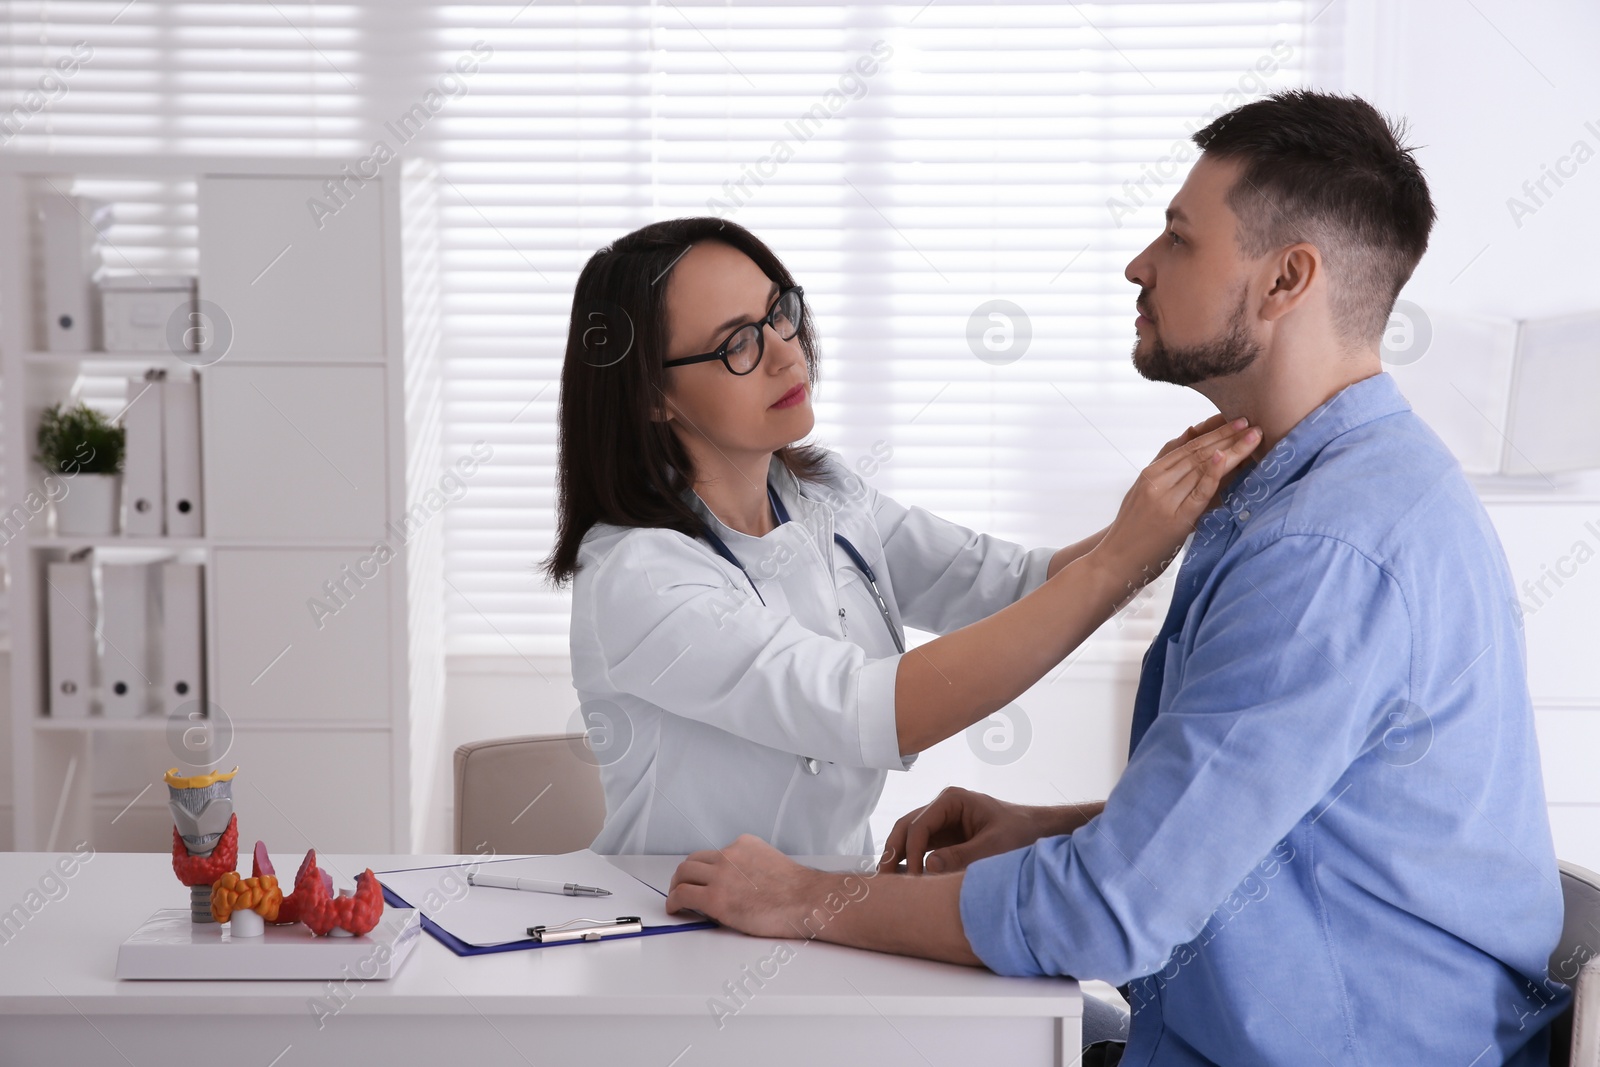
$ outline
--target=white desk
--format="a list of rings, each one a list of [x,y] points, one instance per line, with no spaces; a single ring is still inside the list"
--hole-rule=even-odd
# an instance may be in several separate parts
[[[864,1064],[881,1065],[1072,1064],[1079,1057],[1081,997],[1073,980],[1005,978],[974,968],[890,956],[810,941],[787,941],[794,953],[736,1014],[718,1021],[708,1004],[745,969],[770,958],[778,943],[719,929],[459,958],[426,934],[395,979],[336,990],[345,1004],[319,1028],[313,999],[337,1005],[332,984],[309,982],[119,982],[113,977],[117,948],[156,908],[184,906],[188,898],[163,854],[97,854],[65,882],[66,892],[28,916],[26,902],[58,857],[39,853],[0,853],[0,1065],[168,1065],[191,1060],[202,1048],[215,1062],[265,1067],[361,1063],[484,1067],[559,1064],[688,1067],[706,1064]],[[342,885],[357,872],[452,862],[452,857],[318,856]],[[671,863],[671,859],[635,857],[632,862]]]

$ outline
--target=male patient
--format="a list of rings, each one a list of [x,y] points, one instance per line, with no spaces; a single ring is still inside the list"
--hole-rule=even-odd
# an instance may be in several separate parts
[[[910,874],[857,879],[802,869],[752,836],[689,858],[677,871],[667,907],[694,909],[753,935],[790,938],[801,932],[871,949],[986,965],[1005,975],[1068,975],[1126,985],[1134,1012],[1123,1065],[1422,1064],[1458,1067],[1548,1063],[1548,1024],[1571,998],[1545,971],[1562,926],[1562,900],[1543,794],[1515,595],[1495,532],[1450,452],[1409,407],[1379,362],[1380,339],[1396,296],[1424,252],[1435,213],[1421,169],[1383,116],[1358,99],[1294,90],[1238,107],[1193,136],[1203,153],[1167,211],[1167,227],[1126,269],[1138,292],[1134,364],[1146,378],[1194,387],[1230,418],[1246,416],[1265,432],[1255,465],[1244,468],[1196,530],[1176,578],[1171,611],[1143,663],[1125,772],[1103,805],[1032,809],[955,789],[899,821],[888,841],[884,869],[904,857]],[[805,922],[829,893],[851,899],[819,929]]]

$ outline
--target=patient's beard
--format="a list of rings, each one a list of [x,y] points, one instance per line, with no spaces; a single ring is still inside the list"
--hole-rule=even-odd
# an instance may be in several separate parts
[[[1261,345],[1249,336],[1246,319],[1247,293],[1241,286],[1239,301],[1222,333],[1211,341],[1186,347],[1170,348],[1163,343],[1158,334],[1152,337],[1148,351],[1141,357],[1137,339],[1133,349],[1133,362],[1137,371],[1148,380],[1188,386],[1211,379],[1239,373],[1249,367],[1261,354]]]

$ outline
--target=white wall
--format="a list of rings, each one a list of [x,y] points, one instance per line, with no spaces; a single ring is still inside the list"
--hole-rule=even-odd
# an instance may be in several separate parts
[[[1344,87],[1408,121],[1440,216],[1427,254],[1403,296],[1433,310],[1521,318],[1600,308],[1600,292],[1592,252],[1600,235],[1600,72],[1593,53],[1600,40],[1600,5],[1581,0],[1529,4],[1507,0],[1409,0],[1341,0],[1327,18],[1346,10]],[[1512,196],[1532,204],[1522,187],[1571,154],[1581,139],[1595,158],[1564,166],[1575,173],[1561,188],[1549,182],[1550,196],[1517,222],[1506,203]]]

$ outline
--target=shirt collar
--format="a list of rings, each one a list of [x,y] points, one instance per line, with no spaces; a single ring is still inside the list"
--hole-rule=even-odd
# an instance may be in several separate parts
[[[1266,456],[1242,468],[1229,484],[1222,505],[1237,514],[1241,509],[1262,504],[1283,487],[1298,478],[1327,445],[1348,431],[1392,414],[1412,410],[1392,376],[1384,371],[1347,386],[1302,419]]]

